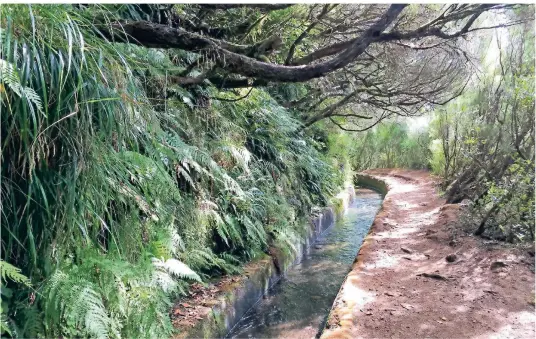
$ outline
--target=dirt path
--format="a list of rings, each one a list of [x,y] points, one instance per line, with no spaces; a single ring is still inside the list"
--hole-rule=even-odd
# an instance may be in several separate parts
[[[535,338],[534,289],[534,259],[527,250],[501,247],[457,231],[453,223],[459,213],[459,205],[448,205],[438,196],[435,181],[425,171],[385,170],[376,170],[366,172],[385,181],[390,189],[383,204],[383,208],[375,219],[371,232],[361,249],[358,258],[339,293],[322,338]],[[455,262],[449,263],[445,258],[451,254],[456,254]]]

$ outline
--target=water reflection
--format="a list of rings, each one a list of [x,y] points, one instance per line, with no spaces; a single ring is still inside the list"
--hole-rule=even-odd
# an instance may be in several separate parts
[[[228,335],[228,338],[314,338],[324,325],[328,313],[342,283],[367,233],[381,204],[381,196],[376,192],[365,189],[358,189],[354,201],[343,218],[319,237],[312,249],[299,264],[291,268],[283,279],[270,289],[266,297],[250,309]]]

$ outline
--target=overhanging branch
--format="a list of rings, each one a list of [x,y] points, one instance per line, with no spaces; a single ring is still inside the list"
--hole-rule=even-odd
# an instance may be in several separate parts
[[[287,82],[301,82],[320,77],[346,66],[364,52],[368,46],[379,38],[383,30],[390,25],[405,7],[405,5],[391,5],[388,10],[349,47],[332,59],[315,65],[299,66],[285,66],[262,62],[251,57],[251,46],[238,45],[218,40],[211,39],[182,29],[148,22],[127,22],[113,25],[113,33],[108,30],[104,34],[118,38],[125,38],[124,32],[129,37],[129,41],[147,47],[170,48],[177,48],[190,51],[202,51],[212,58],[218,66],[231,73],[238,74],[248,77],[260,78],[266,81]]]
[[[383,120],[389,117],[391,115],[389,114],[382,114],[380,118],[379,118],[372,124],[364,128],[360,129],[355,129],[344,127],[339,123],[335,121],[336,120],[329,116],[329,120],[339,128],[342,130],[350,132],[363,132],[368,130],[372,128],[378,124]]]
[[[264,11],[268,11],[279,10],[287,8],[295,4],[257,4],[251,3],[253,4],[200,4],[199,6],[202,8],[212,10],[226,10],[245,7],[258,9]]]

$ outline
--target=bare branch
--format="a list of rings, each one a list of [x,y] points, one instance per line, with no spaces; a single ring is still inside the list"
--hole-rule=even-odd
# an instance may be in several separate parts
[[[514,23],[505,24],[483,28],[469,29],[483,12],[493,9],[509,8],[509,5],[480,5],[475,8],[461,11],[445,16],[445,12],[438,17],[432,20],[428,23],[412,31],[406,32],[393,31],[388,33],[382,33],[380,39],[376,42],[389,41],[394,41],[420,39],[425,37],[434,36],[444,39],[453,39],[464,35],[470,32],[482,29],[489,29],[502,27],[506,27],[521,23],[521,21]],[[351,39],[335,43],[317,50],[307,55],[292,62],[293,65],[303,65],[339,53],[355,43],[358,38]],[[460,20],[472,16],[461,29],[454,33],[446,33],[440,29],[448,22]]]
[[[285,65],[289,65],[291,62],[294,55],[295,49],[314,27],[318,24],[320,20],[334,8],[338,5],[336,3],[335,5],[325,4],[321,12],[317,17],[316,20],[307,27],[293,43],[290,48],[287,57],[285,61]]]
[[[295,4],[258,4],[252,3],[254,4],[200,4],[199,6],[202,8],[212,10],[226,10],[245,7],[249,8],[253,8],[265,11],[269,11],[285,9]]]
[[[362,132],[368,130],[372,128],[378,124],[382,121],[390,116],[389,114],[385,115],[383,113],[381,117],[377,119],[377,121],[370,125],[364,128],[360,129],[356,129],[346,128],[344,127],[333,119],[331,116],[329,119],[329,120],[342,130],[352,132]]]
[[[370,27],[362,35],[358,40],[344,51],[335,57],[327,61],[313,65],[301,66],[285,66],[262,62],[248,56],[252,52],[243,46],[215,40],[177,28],[173,28],[163,25],[146,22],[136,22],[119,24],[115,25],[116,30],[123,31],[136,40],[130,41],[148,47],[171,48],[179,48],[191,51],[203,51],[213,58],[219,66],[229,72],[249,77],[257,77],[268,81],[291,82],[301,82],[320,77],[346,66],[364,52],[368,46],[379,38],[382,32],[400,13],[406,5],[391,5],[387,11]],[[117,37],[121,33],[111,33]]]

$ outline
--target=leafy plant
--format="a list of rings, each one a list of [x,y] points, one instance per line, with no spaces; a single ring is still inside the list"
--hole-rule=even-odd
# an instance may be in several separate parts
[[[186,51],[150,49],[104,39],[94,19],[141,15],[135,6],[94,6],[83,9],[69,5],[5,5],[0,8],[2,20],[0,59],[1,133],[1,214],[2,278],[9,280],[1,292],[10,294],[11,285],[32,286],[19,289],[2,300],[2,331],[14,337],[170,337],[173,333],[169,310],[173,300],[186,294],[191,282],[199,282],[214,276],[240,272],[240,265],[277,245],[292,251],[292,244],[305,229],[303,218],[313,206],[325,204],[340,183],[333,170],[332,156],[309,135],[302,132],[293,112],[283,107],[264,89],[252,89],[244,100],[234,100],[235,94],[221,90],[207,82],[194,86],[182,86],[172,83],[168,76],[170,70],[185,70],[198,56]],[[305,88],[297,88],[293,95],[304,95]]]

